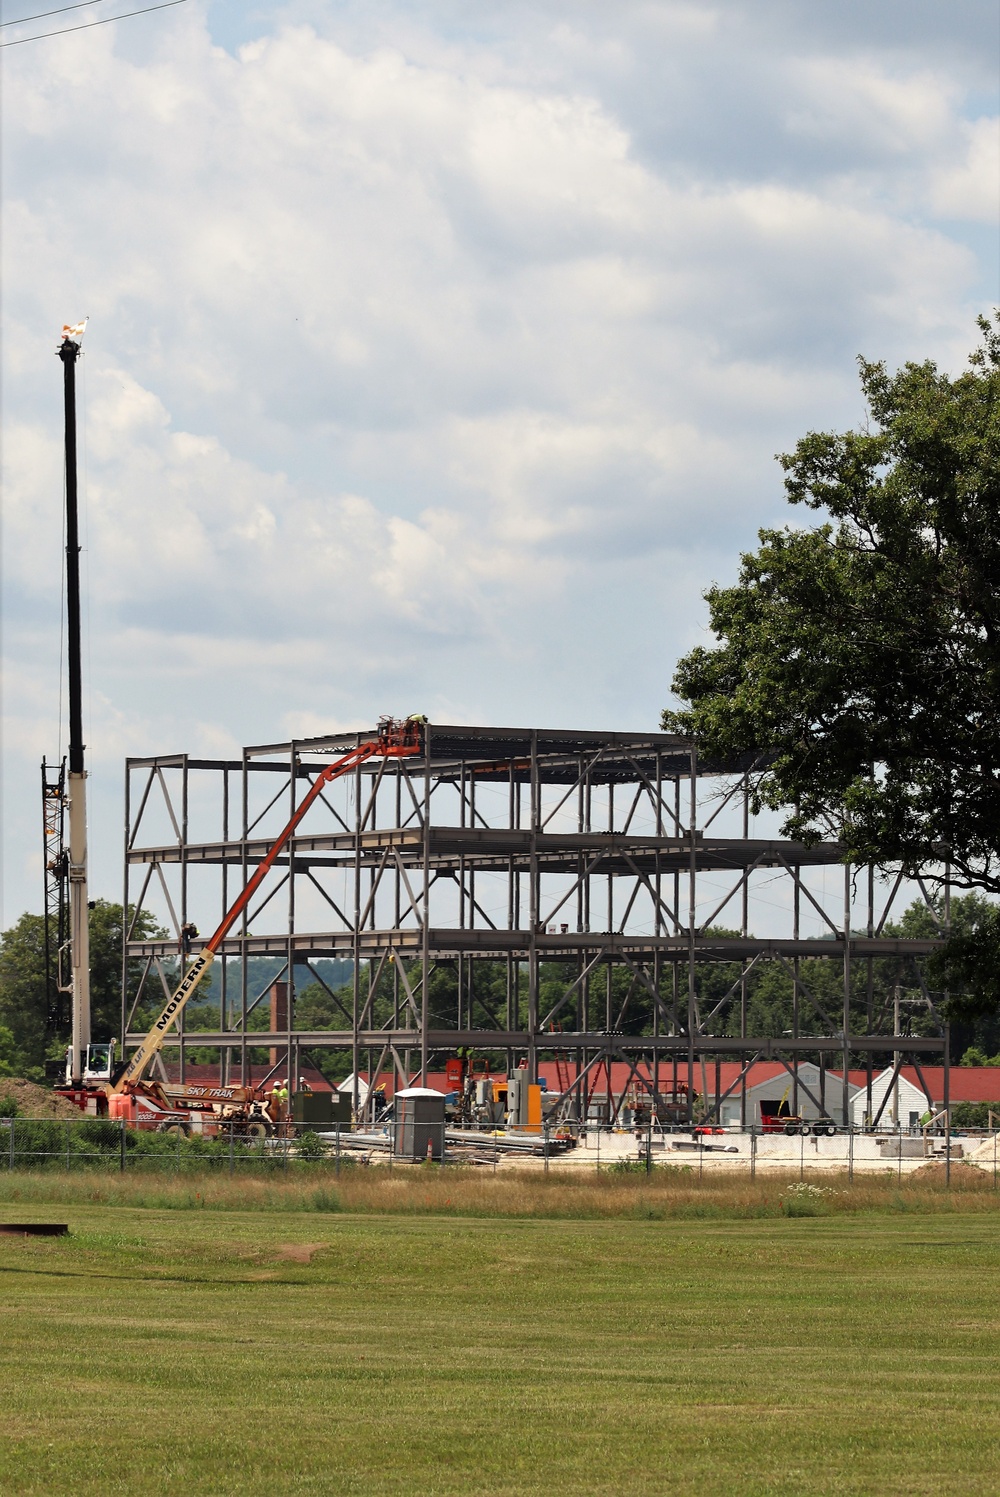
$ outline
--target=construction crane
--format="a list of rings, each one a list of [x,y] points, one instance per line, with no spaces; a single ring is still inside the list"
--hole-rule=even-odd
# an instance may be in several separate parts
[[[88,898],[86,784],[82,716],[81,628],[75,378],[76,365],[88,319],[74,325],[64,325],[57,353],[63,365],[64,406],[67,665],[68,680],[68,776],[64,762],[57,768],[42,761],[45,899],[45,950],[48,1028],[59,1029],[63,1023],[63,994],[70,994],[72,1032],[66,1067],[66,1084],[75,1089],[83,1084],[89,1063],[90,1023],[89,903]],[[64,823],[68,819],[68,846],[64,841]]]
[[[381,719],[375,736],[321,769],[306,795],[216,929],[196,956],[141,1043],[117,1078],[109,1080],[105,1088],[111,1116],[129,1116],[122,1102],[148,1084],[143,1081],[145,1071],[164,1043],[166,1037],[209,970],[228,933],[245,909],[308,811],[327,785],[373,758],[398,759],[419,754],[423,748],[423,718],[410,717],[401,721],[390,718]]]

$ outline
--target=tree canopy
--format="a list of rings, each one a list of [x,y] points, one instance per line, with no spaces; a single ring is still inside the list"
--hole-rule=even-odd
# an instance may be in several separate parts
[[[859,362],[871,422],[864,431],[809,434],[781,458],[788,499],[833,517],[812,528],[761,531],[759,551],[743,556],[738,584],[706,593],[718,648],[696,648],[677,665],[672,689],[688,706],[663,714],[666,726],[697,734],[708,754],[730,758],[755,753],[769,758],[755,781],[759,803],[791,810],[786,824],[791,834],[841,834],[853,860],[901,864],[910,872],[947,856],[958,879],[1000,893],[1000,485],[1000,332],[981,319],[984,340],[965,373],[953,380],[928,361],[890,375],[882,363]]]
[[[47,1002],[45,976],[43,916],[25,912],[0,938],[0,1073],[41,1080],[46,1054],[58,1055],[67,1035],[54,1035],[46,1030]],[[92,1032],[95,1042],[118,1036],[121,1022],[122,942],[122,905],[98,898],[91,907],[89,920],[91,969]],[[148,914],[140,913],[135,929],[139,937],[155,937],[164,934]]]
[[[760,549],[742,557],[738,583],[706,593],[716,647],[697,647],[678,663],[672,689],[685,706],[663,713],[664,727],[698,736],[705,754],[728,761],[754,759],[754,805],[785,810],[784,833],[810,840],[832,834],[842,839],[846,859],[915,873],[934,864],[964,887],[1000,892],[1000,370],[1000,313],[995,325],[980,317],[982,342],[959,377],[951,378],[931,362],[909,363],[892,375],[883,363],[858,362],[869,417],[862,431],[808,433],[781,462],[788,501],[821,513],[819,524],[759,532]],[[987,950],[1000,945],[1000,921],[988,916],[953,955],[970,981],[982,981]]]

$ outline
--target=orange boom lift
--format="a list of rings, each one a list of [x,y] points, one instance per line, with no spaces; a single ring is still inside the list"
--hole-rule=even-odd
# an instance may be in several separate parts
[[[376,737],[366,741],[322,769],[298,807],[211,937],[206,942],[119,1077],[105,1086],[109,1112],[114,1118],[134,1116],[134,1106],[129,1105],[132,1098],[148,1091],[160,1092],[157,1084],[143,1081],[144,1072],[163,1044],[167,1035],[210,968],[229,931],[245,909],[308,811],[326,786],[371,758],[398,759],[419,754],[423,747],[422,719],[412,717],[401,721],[385,717],[379,723]]]

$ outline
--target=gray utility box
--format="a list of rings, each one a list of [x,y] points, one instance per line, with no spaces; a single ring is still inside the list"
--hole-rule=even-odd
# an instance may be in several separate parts
[[[430,1088],[411,1087],[396,1092],[394,1100],[395,1108],[393,1152],[396,1157],[417,1161],[431,1158],[439,1161],[443,1158],[445,1114],[445,1095]]]
[[[338,1093],[324,1092],[296,1092],[291,1099],[291,1119],[298,1124],[328,1128],[332,1125],[338,1123],[349,1125],[351,1118],[351,1098]]]

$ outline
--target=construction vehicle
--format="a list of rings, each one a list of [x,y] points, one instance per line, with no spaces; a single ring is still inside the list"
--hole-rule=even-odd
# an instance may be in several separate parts
[[[99,1111],[134,1124],[201,1132],[207,1122],[242,1129],[246,1135],[264,1137],[278,1120],[271,1115],[268,1102],[248,1088],[176,1085],[146,1078],[145,1073],[188,1002],[206,976],[230,929],[243,913],[294,832],[326,786],[373,758],[397,759],[421,753],[423,746],[422,720],[410,718],[400,721],[387,717],[380,720],[376,735],[321,769],[295,811],[217,927],[199,951],[136,1051],[122,1066],[114,1065],[114,1046],[88,1046],[82,1084],[63,1091],[87,1111]]]
[[[476,1057],[468,1052],[460,1051],[453,1057],[449,1057],[445,1063],[447,1110],[450,1118],[458,1124],[484,1121],[477,1111],[486,1097],[484,1084],[489,1085],[491,1073],[490,1063],[483,1057]]]
[[[782,1133],[788,1136],[802,1135],[834,1136],[838,1130],[833,1120],[825,1117],[812,1122],[807,1121],[802,1115],[792,1113],[788,1100],[789,1087],[779,1101],[763,1099],[759,1103],[761,1114],[761,1129],[764,1134]]]

